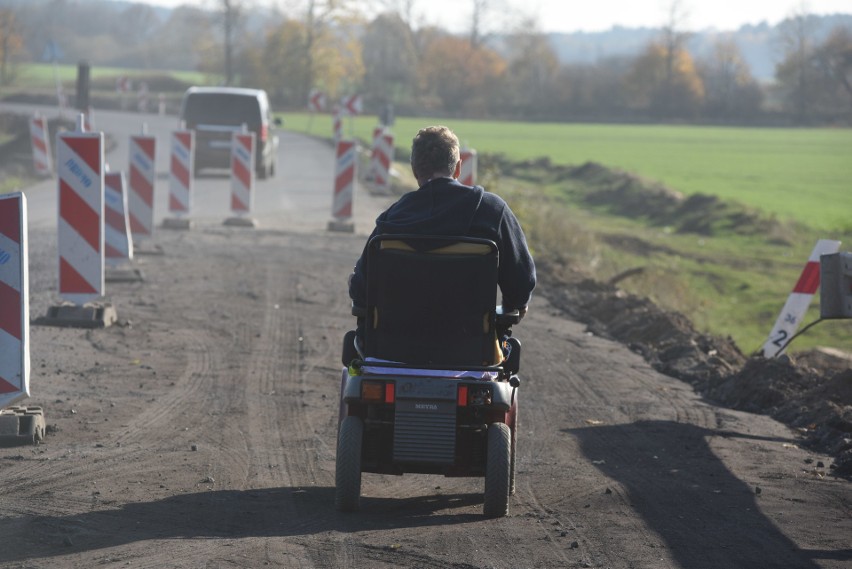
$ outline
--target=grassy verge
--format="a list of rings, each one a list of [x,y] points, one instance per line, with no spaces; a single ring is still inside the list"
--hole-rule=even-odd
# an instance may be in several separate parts
[[[852,173],[849,151],[852,146],[852,129],[797,129],[729,128],[691,126],[554,124],[422,118],[399,118],[393,129],[397,136],[396,145],[401,153],[407,154],[411,138],[421,126],[444,123],[452,127],[462,142],[482,153],[501,154],[516,161],[548,157],[554,164],[577,165],[590,161],[636,173],[688,195],[702,193],[740,202],[771,214],[783,221],[792,220],[826,232],[841,231],[852,234],[852,193],[849,189]],[[328,136],[332,129],[329,115],[283,114],[288,129]],[[377,121],[372,116],[344,120],[344,133],[368,140]]]
[[[852,131],[709,129],[701,127],[590,126],[544,125],[544,130],[562,128],[565,136],[573,132],[580,138],[572,142],[554,138],[519,145],[530,125],[504,124],[502,140],[483,142],[467,134],[498,130],[495,122],[479,127],[465,121],[451,121],[458,135],[481,152],[495,150],[507,158],[498,160],[480,159],[479,182],[507,199],[520,218],[539,262],[558,278],[572,278],[576,271],[602,281],[617,278],[622,289],[651,299],[664,308],[685,313],[701,331],[731,337],[745,353],[761,347],[818,238],[840,239],[846,251],[852,243],[852,192],[848,192],[849,165],[843,149],[852,147]],[[613,214],[611,204],[589,203],[588,193],[601,190],[596,181],[563,175],[566,169],[552,164],[580,164],[586,159],[623,163],[620,167],[650,178],[665,169],[691,171],[691,179],[707,181],[691,193],[676,185],[672,186],[686,194],[699,192],[720,197],[726,205],[734,198],[751,206],[743,209],[745,221],[739,226],[700,212],[691,219],[673,219],[664,224],[648,215]],[[852,341],[852,321],[827,321],[813,328],[789,346],[793,352],[821,344],[847,350]],[[332,128],[328,116],[285,115],[286,128],[326,137]],[[393,131],[407,135],[396,142],[399,154],[405,157],[410,136],[419,126],[439,122],[427,119],[400,119]],[[375,120],[362,118],[343,123],[346,134],[369,139]],[[777,188],[786,184],[793,186],[801,179],[802,188],[783,209],[770,206],[780,199]],[[730,194],[726,180],[737,180],[736,187],[751,186],[755,196],[750,202],[743,193]],[[687,232],[682,226],[707,221],[705,234]],[[817,295],[804,322],[819,318]],[[571,151],[597,137],[598,142],[577,155]],[[790,148],[768,162],[769,148]],[[753,163],[763,161],[761,176],[755,176]],[[740,144],[727,149],[730,137],[740,140]],[[771,167],[777,161],[789,163],[783,168]],[[595,151],[613,145],[619,149]],[[549,160],[528,160],[544,156]],[[652,188],[655,182],[641,182]]]

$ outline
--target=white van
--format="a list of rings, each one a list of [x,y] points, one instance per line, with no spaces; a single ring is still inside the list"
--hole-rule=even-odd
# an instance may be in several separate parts
[[[206,168],[230,168],[232,133],[239,131],[244,123],[256,137],[256,170],[259,180],[275,175],[277,163],[278,138],[272,131],[273,125],[280,124],[280,120],[273,120],[267,96],[265,90],[228,87],[190,87],[183,96],[180,113],[180,120],[184,127],[195,131],[195,174]]]

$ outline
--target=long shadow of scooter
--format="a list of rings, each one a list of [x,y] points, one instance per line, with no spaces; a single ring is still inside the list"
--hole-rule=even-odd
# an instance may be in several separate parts
[[[782,533],[776,525],[760,511],[756,490],[730,472],[707,444],[707,438],[722,436],[750,437],[742,434],[710,430],[693,425],[668,421],[649,421],[630,424],[564,430],[578,438],[584,453],[606,475],[622,485],[632,506],[661,539],[683,569],[817,568],[814,558],[852,560],[852,550],[826,551],[804,551]]]

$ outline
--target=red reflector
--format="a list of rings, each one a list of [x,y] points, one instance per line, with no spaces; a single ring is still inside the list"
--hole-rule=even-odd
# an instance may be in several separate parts
[[[458,406],[467,406],[468,402],[468,385],[460,385],[458,388],[458,398],[457,402]]]
[[[384,401],[389,404],[394,403],[395,399],[395,384],[390,382],[385,385],[385,397]]]

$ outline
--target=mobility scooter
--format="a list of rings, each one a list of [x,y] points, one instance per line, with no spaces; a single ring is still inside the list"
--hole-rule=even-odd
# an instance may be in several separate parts
[[[464,237],[404,235],[382,235],[372,238],[366,247],[367,304],[351,309],[358,320],[358,330],[345,334],[336,463],[335,507],[343,512],[359,510],[362,472],[401,475],[415,473],[484,478],[484,515],[490,518],[508,515],[509,496],[514,490],[518,402],[520,342],[511,335],[511,326],[520,320],[518,311],[505,314],[496,306],[499,257],[494,241]]]

